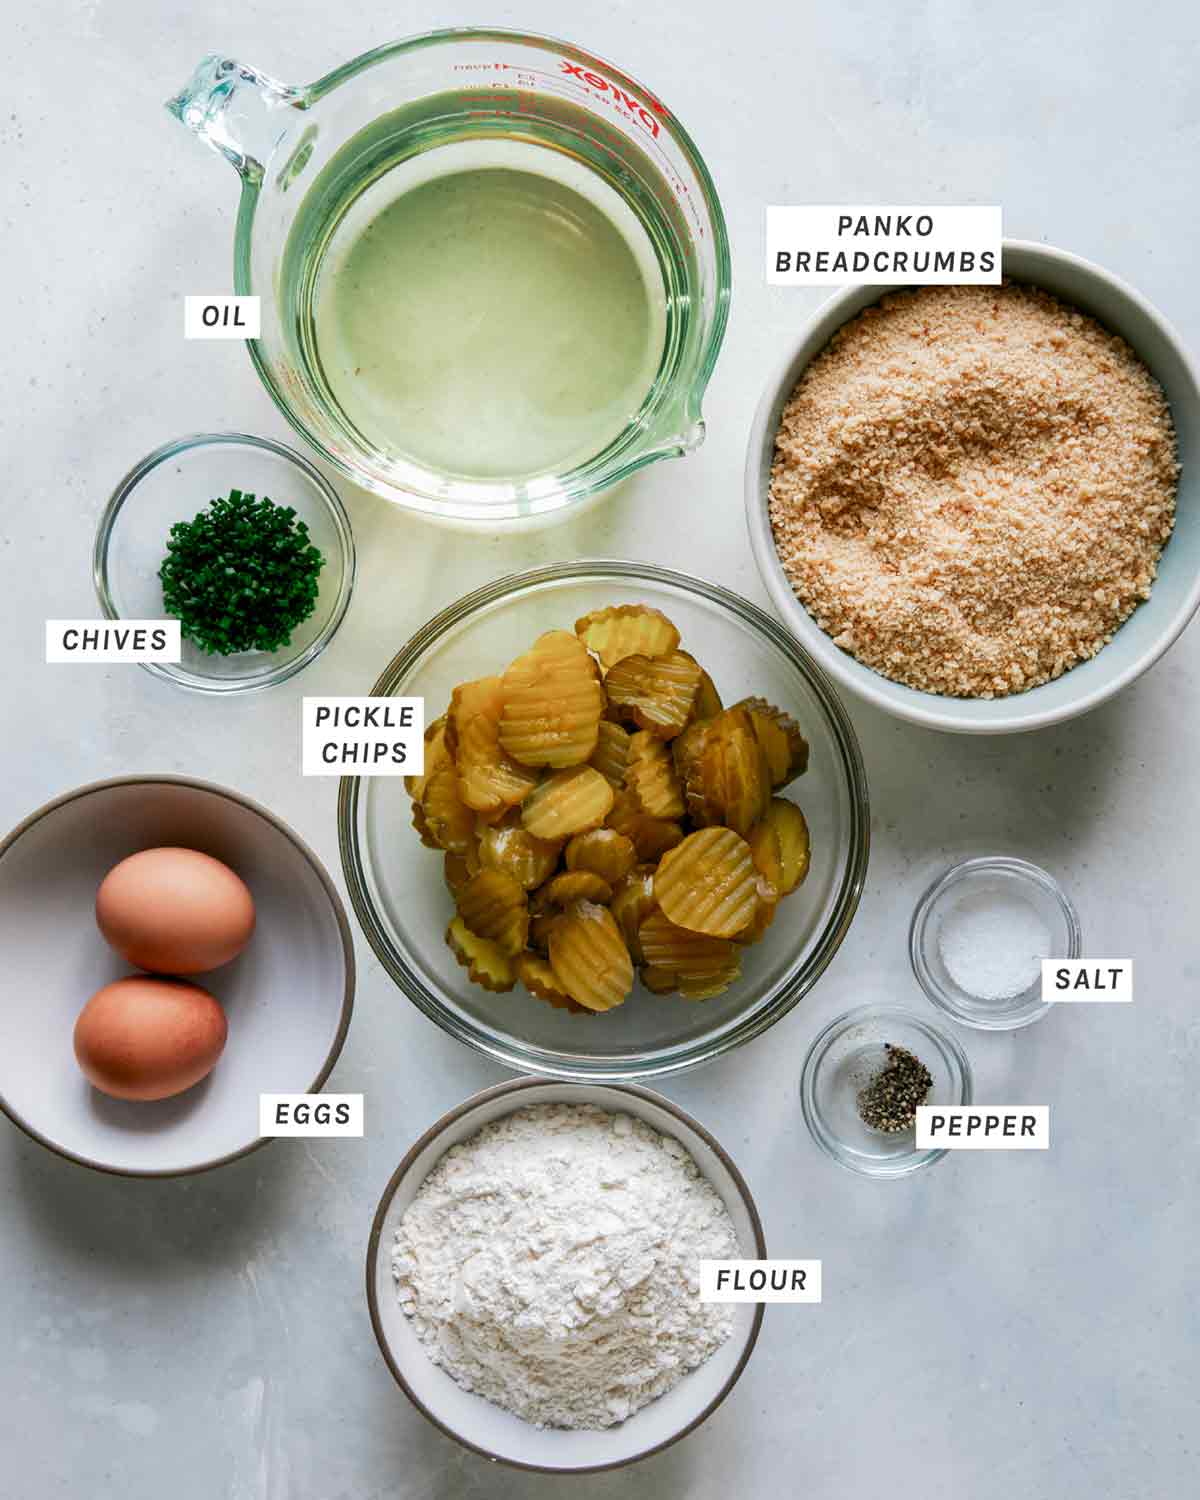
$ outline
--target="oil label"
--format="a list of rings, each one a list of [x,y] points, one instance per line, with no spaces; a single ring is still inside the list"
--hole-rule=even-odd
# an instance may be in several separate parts
[[[700,1298],[702,1302],[721,1303],[819,1303],[822,1299],[822,1262],[818,1260],[705,1260],[700,1261]]]
[[[1001,284],[1001,214],[1000,206],[891,206],[802,205],[767,207],[767,282],[772,285],[795,286],[864,284],[902,285]]]
[[[367,696],[304,697],[302,701],[302,774],[306,776],[339,776],[345,774],[369,776],[420,775],[424,769],[424,698],[379,697]]]
[[[363,1137],[363,1094],[264,1094],[259,1096],[259,1132],[261,1136],[282,1137],[325,1137],[338,1136]]]
[[[1044,1003],[1085,1002],[1131,1003],[1133,998],[1133,965],[1131,959],[1090,959],[1086,960],[1043,960],[1041,965],[1042,977],[1042,999]]]
[[[237,296],[231,295],[189,295],[184,298],[184,334],[186,339],[258,339],[261,332],[261,301],[258,295]]]
[[[921,1105],[916,1108],[915,1142],[917,1149],[1001,1149],[1036,1150],[1049,1148],[1049,1106],[973,1106],[967,1105],[937,1106]]]
[[[181,627],[179,619],[133,619],[119,620],[72,619],[46,621],[45,638],[45,661],[49,664],[80,663],[106,664],[128,662],[154,662],[177,663],[181,660]]]

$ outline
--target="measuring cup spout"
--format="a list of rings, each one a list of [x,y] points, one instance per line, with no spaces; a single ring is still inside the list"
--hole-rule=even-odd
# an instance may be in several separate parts
[[[256,69],[214,53],[201,60],[183,91],[166,102],[166,108],[205,143],[228,159],[243,177],[258,183],[262,178],[266,163],[287,133],[290,121],[285,111],[307,107],[306,92],[283,84]]]

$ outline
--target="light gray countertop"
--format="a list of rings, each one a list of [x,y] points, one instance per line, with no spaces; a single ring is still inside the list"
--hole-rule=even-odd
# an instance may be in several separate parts
[[[1,826],[75,784],[128,771],[185,772],[238,787],[292,823],[339,879],[333,782],[299,778],[295,690],[224,703],[184,695],[136,668],[53,668],[41,664],[43,619],[94,614],[89,558],[95,520],[118,476],[159,442],[188,431],[234,427],[289,438],[237,345],[182,342],[180,298],[229,285],[235,175],[167,118],[160,103],[213,47],[299,82],[398,34],[475,19],[566,35],[627,67],[668,101],[696,137],[721,191],[735,249],[733,319],[707,403],[709,440],[695,457],[654,468],[582,520],[511,542],[434,531],[361,493],[348,493],[361,561],[357,595],[339,637],[303,680],[304,692],[363,692],[414,627],[484,579],[536,562],[591,553],[628,554],[684,567],[765,602],[744,535],[742,445],[762,381],[821,293],[763,286],[763,206],[772,202],[1002,202],[1008,234],[1055,243],[1103,263],[1139,288],[1200,348],[1196,271],[1199,24],[1183,2],[842,4],[494,4],[491,9],[271,0],[191,6],[136,0],[62,0],[13,12],[1,128],[8,349],[1,376],[6,495],[0,513],[4,605]],[[710,1068],[663,1085],[731,1149],[757,1195],[773,1253],[824,1259],[824,1305],[768,1309],[760,1345],[734,1395],[698,1434],[632,1470],[575,1481],[578,1496],[971,1497],[1182,1497],[1197,1475],[1197,1075],[1200,1063],[1196,878],[1200,636],[1195,626],[1148,676],[1084,721],[1017,739],[954,739],[906,727],[850,702],[871,782],[874,851],[862,908],[843,950],[813,993],[766,1037]],[[502,1074],[430,1025],[399,995],[361,941],[356,1015],[332,1086],[368,1096],[365,1140],[280,1142],[211,1175],[159,1183],[103,1177],[55,1158],[2,1121],[0,1495],[117,1500],[438,1500],[556,1493],[565,1484],[493,1468],[447,1441],[406,1404],[377,1354],[363,1299],[362,1255],[377,1196],[409,1143],[438,1113]],[[1015,1036],[962,1033],[983,1099],[1051,1104],[1050,1152],[953,1154],[932,1170],[893,1184],[856,1178],[820,1155],[802,1126],[796,1088],[805,1047],[824,1021],[869,996],[923,1005],[905,960],[906,922],[926,880],[955,856],[991,850],[1018,852],[1051,868],[1074,895],[1092,951],[1136,959],[1135,1005],[1072,1007]],[[36,977],[3,973],[36,1006]]]

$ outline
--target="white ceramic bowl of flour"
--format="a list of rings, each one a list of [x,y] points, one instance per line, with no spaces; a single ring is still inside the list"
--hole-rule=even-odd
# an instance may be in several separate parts
[[[768,510],[770,477],[781,413],[806,367],[822,352],[838,329],[895,287],[854,286],[838,291],[818,309],[767,384],[752,424],[745,467],[745,492],[750,540],[762,579],[779,617],[826,672],[842,687],[898,718],[936,730],[978,734],[1008,733],[1038,728],[1073,718],[1105,702],[1152,666],[1182,632],[1200,606],[1200,380],[1190,355],[1169,322],[1136,291],[1103,268],[1065,251],[1033,242],[1006,240],[1003,247],[1004,276],[1041,288],[1086,313],[1127,342],[1163,388],[1173,415],[1180,467],[1175,529],[1163,552],[1150,598],[1139,605],[1098,654],[1053,680],[1020,693],[990,700],[952,697],[921,691],[884,677],[837,646],[796,597],[776,551]]]
[[[766,1257],[762,1227],[749,1189],[725,1151],[701,1126],[671,1101],[640,1087],[519,1079],[476,1094],[438,1121],[413,1146],[387,1184],[375,1217],[367,1254],[367,1292],[372,1322],[384,1357],[398,1383],[420,1411],[445,1433],[486,1457],[523,1468],[558,1474],[582,1473],[630,1464],[678,1440],[705,1420],[733,1388],[753,1350],[762,1320],[762,1305],[735,1305],[733,1333],[705,1362],[684,1376],[675,1387],[616,1425],[600,1429],[539,1428],[478,1395],[466,1391],[429,1358],[399,1300],[391,1262],[397,1226],[430,1172],[451,1147],[469,1139],[485,1126],[519,1109],[552,1104],[592,1105],[615,1114],[631,1115],[683,1146],[719,1196],[732,1221],[743,1259]]]

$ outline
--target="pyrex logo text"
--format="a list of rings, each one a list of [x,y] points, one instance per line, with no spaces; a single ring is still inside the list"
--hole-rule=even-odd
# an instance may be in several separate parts
[[[610,93],[634,115],[653,137],[657,137],[660,129],[659,122],[651,112],[638,100],[629,95],[609,80],[565,59],[560,59],[562,71],[599,90]],[[663,106],[654,100],[650,100],[656,110],[664,112]]]

